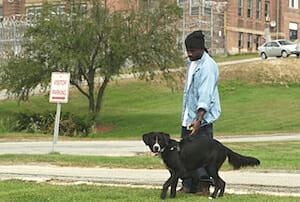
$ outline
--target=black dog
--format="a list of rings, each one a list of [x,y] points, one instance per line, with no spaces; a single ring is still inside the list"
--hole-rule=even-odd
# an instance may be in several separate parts
[[[176,189],[179,178],[184,179],[191,178],[194,185],[200,182],[195,170],[203,166],[207,170],[208,174],[215,182],[215,187],[214,191],[211,195],[212,198],[220,197],[223,196],[225,188],[225,183],[218,174],[220,168],[228,156],[228,160],[235,170],[242,167],[259,165],[261,163],[258,159],[241,155],[229,149],[216,140],[205,137],[201,137],[192,141],[185,139],[180,142],[170,139],[170,135],[162,132],[151,132],[143,135],[143,140],[145,144],[149,146],[150,150],[154,153],[159,153],[171,175],[169,179],[164,183],[161,194],[162,199],[166,198],[168,188],[171,186],[171,193],[170,195],[173,199],[176,195]]]

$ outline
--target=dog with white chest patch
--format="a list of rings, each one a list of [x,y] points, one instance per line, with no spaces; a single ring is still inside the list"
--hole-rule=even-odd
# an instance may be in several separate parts
[[[228,156],[229,165],[230,164],[236,169],[247,166],[255,166],[260,164],[259,160],[253,157],[245,156],[239,154],[231,150],[216,140],[208,138],[204,136],[195,140],[191,141],[188,139],[184,139],[179,142],[170,138],[170,135],[162,132],[151,132],[143,135],[143,140],[153,153],[159,153],[171,176],[163,185],[161,195],[161,199],[165,199],[167,194],[168,189],[171,185],[171,190],[170,197],[173,198],[176,196],[176,189],[179,178],[183,179],[192,178],[192,183],[196,185],[201,181],[198,177],[197,173],[195,172],[198,168],[203,167],[207,170],[208,174],[214,181],[215,190],[211,195],[210,198],[222,197],[225,189],[225,181],[219,176],[218,171]]]

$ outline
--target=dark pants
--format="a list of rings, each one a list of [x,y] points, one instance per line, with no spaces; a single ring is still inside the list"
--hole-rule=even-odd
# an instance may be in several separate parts
[[[213,126],[212,124],[208,124],[206,125],[201,127],[197,133],[192,136],[190,136],[188,135],[192,132],[189,130],[188,131],[186,127],[182,127],[181,130],[181,139],[188,138],[192,140],[202,136],[206,136],[212,139],[213,137]],[[209,177],[206,170],[203,167],[196,170],[197,174],[198,175],[200,180],[203,179],[208,179]],[[182,183],[184,187],[188,188],[190,190],[195,189],[195,187],[192,187],[192,179],[184,179]]]

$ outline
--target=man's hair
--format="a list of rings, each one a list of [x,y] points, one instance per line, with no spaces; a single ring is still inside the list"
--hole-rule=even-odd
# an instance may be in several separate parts
[[[203,50],[207,49],[205,47],[205,41],[204,36],[201,30],[197,30],[199,31],[195,31],[190,34],[186,37],[185,42],[186,49],[205,49]]]

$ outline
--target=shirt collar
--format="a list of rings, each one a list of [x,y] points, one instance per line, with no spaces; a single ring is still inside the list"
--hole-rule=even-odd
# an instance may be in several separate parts
[[[203,62],[206,58],[208,54],[204,51],[204,52],[201,58],[194,62],[198,63],[196,64],[202,63],[203,63]],[[192,61],[189,59],[188,60],[188,64],[190,65]]]

